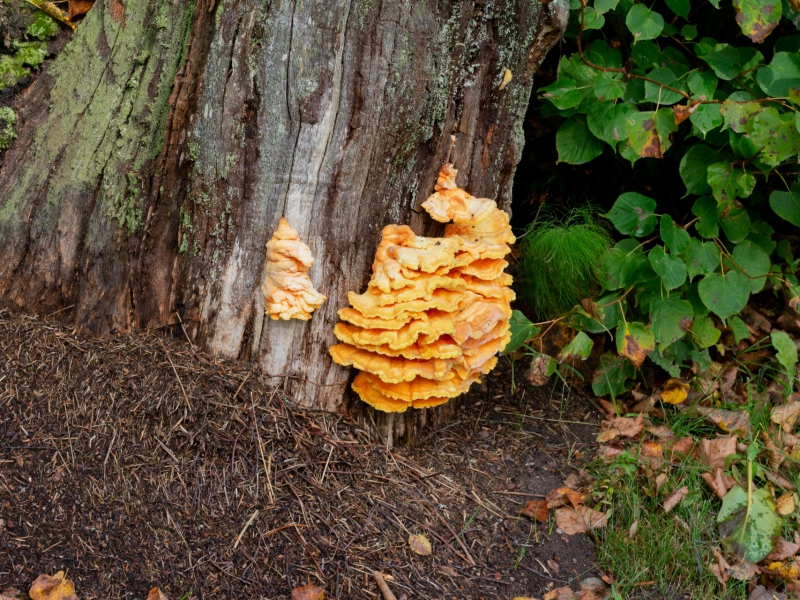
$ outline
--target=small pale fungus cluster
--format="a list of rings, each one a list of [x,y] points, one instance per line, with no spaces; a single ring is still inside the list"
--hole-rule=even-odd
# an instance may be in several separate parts
[[[326,297],[315,290],[307,272],[314,261],[309,247],[300,240],[298,232],[290,226],[286,219],[281,218],[278,228],[267,244],[267,274],[262,289],[266,312],[274,320],[280,319],[285,320],[294,319],[307,320],[311,318],[311,313],[318,308],[326,301]]]
[[[511,231],[508,215],[489,199],[475,198],[455,185],[457,170],[447,163],[441,171],[433,194],[422,205],[434,220],[447,223],[444,238],[428,238],[415,235],[408,226],[391,224],[383,229],[367,291],[362,294],[349,293],[350,307],[339,310],[340,321],[333,331],[341,343],[329,349],[334,361],[342,366],[352,366],[360,371],[353,382],[353,388],[366,403],[384,412],[404,412],[408,407],[421,408],[436,406],[467,391],[472,384],[496,366],[498,353],[509,341],[510,302],[515,298],[510,286],[512,279],[504,270],[508,263],[504,259],[515,239]]]

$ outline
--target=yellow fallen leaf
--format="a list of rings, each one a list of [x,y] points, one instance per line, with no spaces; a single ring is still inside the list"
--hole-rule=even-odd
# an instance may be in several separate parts
[[[791,514],[796,509],[796,494],[792,492],[786,492],[777,499],[776,504],[778,513],[783,516]]]
[[[408,539],[408,543],[412,550],[418,555],[427,556],[432,553],[432,549],[430,541],[422,534],[411,534]]]
[[[64,571],[58,571],[55,576],[51,576],[42,574],[33,583],[29,591],[30,600],[78,600],[75,592],[73,583],[67,579]]]
[[[768,564],[765,568],[770,574],[775,575],[788,580],[797,580],[800,575],[800,568],[797,564],[793,562],[787,564],[777,561]]]
[[[771,416],[771,420],[782,427],[785,432],[790,433],[792,432],[800,414],[800,402],[794,401],[774,407]]]
[[[677,405],[685,401],[688,395],[689,386],[677,379],[672,378],[665,383],[659,395],[661,400],[669,404]]]

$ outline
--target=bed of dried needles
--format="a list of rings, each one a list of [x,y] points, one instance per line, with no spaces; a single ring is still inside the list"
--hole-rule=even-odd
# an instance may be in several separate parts
[[[211,357],[158,332],[92,339],[79,338],[55,321],[0,312],[0,586],[26,590],[38,574],[68,569],[80,598],[143,599],[155,584],[173,598],[289,598],[291,588],[311,582],[324,587],[328,598],[380,598],[371,570],[384,572],[398,598],[509,598],[519,595],[541,596],[547,589],[593,573],[592,545],[584,536],[560,536],[553,526],[517,517],[522,503],[559,485],[596,431],[586,420],[587,404],[541,388],[521,388],[511,397],[508,369],[501,369],[467,399],[454,422],[407,447],[389,449],[346,417],[298,409],[275,381],[247,365]],[[416,556],[407,545],[410,533],[426,535],[434,547],[431,556]]]

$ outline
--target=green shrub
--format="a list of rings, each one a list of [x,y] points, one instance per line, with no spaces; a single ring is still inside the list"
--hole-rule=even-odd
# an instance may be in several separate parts
[[[531,223],[518,245],[520,251],[518,287],[521,299],[532,307],[540,319],[546,319],[565,312],[590,295],[600,282],[602,257],[607,253],[611,243],[611,238],[589,208],[571,211],[562,220],[551,214]]]

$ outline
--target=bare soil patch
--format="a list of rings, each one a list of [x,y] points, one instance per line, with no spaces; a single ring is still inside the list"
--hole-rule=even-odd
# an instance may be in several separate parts
[[[299,410],[281,390],[280,380],[270,379],[249,365],[213,358],[161,332],[82,340],[54,321],[0,312],[0,590],[12,586],[26,591],[38,574],[68,569],[80,598],[144,598],[155,584],[176,600],[192,590],[193,598],[289,598],[291,588],[311,582],[322,586],[329,598],[380,598],[370,571],[377,570],[395,579],[390,584],[398,598],[506,598],[541,595],[553,586],[596,574],[592,544],[585,536],[561,536],[554,526],[517,516],[524,501],[543,496],[577,468],[593,442],[597,412],[588,399],[525,384],[510,395],[510,368],[504,366],[486,378],[486,385],[470,394],[451,423],[411,445],[390,449],[345,417]],[[417,556],[408,547],[409,534],[424,534],[434,547],[431,556]]]

